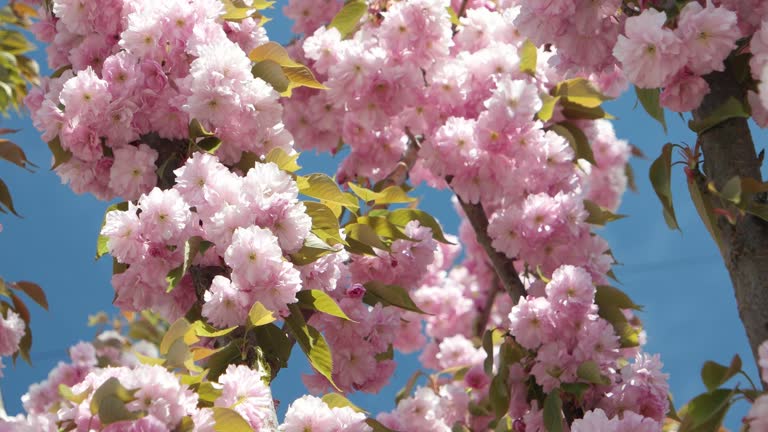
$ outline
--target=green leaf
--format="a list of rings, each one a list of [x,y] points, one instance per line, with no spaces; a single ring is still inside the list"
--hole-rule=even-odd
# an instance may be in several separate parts
[[[731,96],[729,99],[711,113],[706,118],[699,120],[690,120],[688,126],[694,132],[700,135],[725,121],[734,118],[750,118],[749,109],[735,97]]]
[[[230,408],[218,407],[212,407],[215,424],[213,429],[218,432],[253,432],[253,430],[245,419],[236,411]]]
[[[562,390],[575,396],[580,399],[583,395],[591,386],[585,383],[562,383],[561,386]]]
[[[315,310],[323,313],[350,321],[355,322],[347,316],[335,301],[335,300],[323,291],[312,289],[298,292],[296,296],[298,300],[298,306],[303,309]]]
[[[376,281],[372,281],[365,284],[366,292],[364,298],[368,304],[382,303],[385,306],[395,306],[407,310],[423,314],[427,314],[417,306],[410,297],[406,290],[399,286],[395,285],[386,285]]]
[[[486,354],[486,357],[484,361],[484,370],[486,374],[490,376],[493,371],[493,362],[494,364],[493,349],[494,346],[493,341],[493,330],[486,330],[483,335],[482,346]]]
[[[584,78],[574,78],[560,83],[556,86],[553,96],[560,96],[567,101],[580,106],[591,109],[599,108],[602,103],[610,98],[602,94],[594,87],[590,81]]]
[[[59,384],[58,389],[59,393],[62,397],[64,399],[78,405],[86,399],[90,394],[90,388],[89,388],[78,394],[74,394],[71,387],[64,384]]]
[[[497,418],[503,416],[509,409],[510,400],[511,396],[509,390],[509,385],[507,382],[506,376],[500,374],[493,377],[490,384],[488,396],[494,413]]]
[[[598,364],[594,360],[590,360],[582,363],[578,366],[577,371],[577,376],[581,379],[589,383],[605,385],[610,385],[611,383],[610,379],[604,375],[601,374],[601,370]]]
[[[341,233],[338,219],[332,210],[326,205],[319,202],[305,201],[306,214],[312,219],[312,226],[311,231],[324,242],[330,245],[332,244],[345,243]]]
[[[282,170],[292,173],[297,171],[302,167],[296,162],[300,154],[297,152],[291,155],[290,155],[280,148],[273,148],[267,155],[264,162],[270,162],[274,163]]]
[[[196,335],[200,337],[205,337],[209,338],[220,337],[228,334],[238,328],[238,326],[235,326],[224,329],[218,329],[202,321],[199,320],[192,323]]]
[[[196,143],[196,146],[207,153],[214,154],[219,147],[220,147],[222,142],[220,138],[214,137],[206,137]]]
[[[416,383],[418,379],[422,374],[422,372],[417,370],[411,376],[404,387],[396,393],[395,398],[395,403],[398,404],[402,400],[410,396],[412,390]]]
[[[297,178],[300,193],[307,196],[343,206],[353,211],[359,209],[359,201],[351,194],[343,192],[332,178],[324,174],[312,174],[306,177],[302,176]]]
[[[374,254],[376,253],[369,248],[376,248],[382,250],[389,251],[390,249],[388,245],[384,243],[377,233],[371,226],[359,223],[351,223],[345,226],[344,225],[345,239],[350,244],[352,252],[360,252],[370,254]],[[356,243],[361,245],[365,248],[359,251],[355,249]]]
[[[714,211],[714,208],[710,199],[709,192],[705,185],[702,174],[697,170],[690,170],[690,175],[687,179],[688,190],[692,201],[700,217],[712,238],[718,246],[718,250],[723,251],[720,229],[717,224],[717,216]]]
[[[184,337],[188,331],[192,326],[184,317],[180,318],[171,325],[161,341],[159,348],[160,354],[167,354],[172,344],[177,340]]]
[[[586,120],[605,119],[613,119],[613,116],[605,112],[602,107],[591,108],[571,102],[561,98],[562,113],[564,117],[573,120],[588,119]]]
[[[642,310],[642,306],[635,304],[626,293],[615,287],[607,285],[596,285],[595,302],[599,308],[615,307],[625,309]]]
[[[586,160],[595,166],[597,166],[591,146],[587,137],[579,127],[572,123],[566,121],[550,126],[550,129],[567,140],[573,149],[576,159],[582,159]]]
[[[742,362],[739,356],[735,354],[729,366],[722,365],[713,361],[708,361],[704,363],[701,372],[701,376],[702,380],[710,393],[722,385],[742,370]]]
[[[661,124],[666,134],[667,130],[667,127],[664,114],[664,110],[660,104],[660,89],[657,88],[653,89],[646,89],[635,86],[637,98],[647,113]]]
[[[535,77],[537,66],[537,47],[529,40],[527,38],[520,48],[520,71]]]
[[[656,194],[661,202],[663,209],[664,218],[670,229],[679,229],[674,210],[671,189],[671,158],[673,145],[668,143],[664,145],[661,155],[652,163],[649,172],[649,178]]]
[[[609,322],[614,328],[614,330],[619,337],[620,346],[623,348],[627,348],[639,346],[639,331],[627,321],[627,319],[619,307],[612,306],[607,307],[600,307],[598,312],[599,316]]]
[[[354,0],[345,4],[343,8],[335,15],[328,27],[331,28],[336,28],[341,34],[342,38],[344,38],[349,34],[354,31],[363,15],[367,12],[368,8],[367,4],[364,1]]]
[[[560,100],[560,96],[553,97],[546,93],[541,95],[541,99],[543,103],[542,107],[537,114],[537,116],[541,121],[546,122],[550,120],[553,117],[555,108],[557,104]]]
[[[408,196],[406,191],[400,186],[393,185],[386,188],[379,192],[375,192],[376,195],[373,200],[375,205],[380,205],[400,203],[408,203],[415,202],[416,198]]]
[[[354,404],[341,394],[333,392],[326,394],[321,398],[326,405],[330,408],[350,408],[356,412],[360,413],[364,413],[366,412]]]
[[[718,389],[711,392],[702,394],[693,399],[684,407],[680,409],[680,414],[684,413],[683,420],[678,432],[714,432],[718,431],[731,403],[731,399],[735,392],[734,390],[726,389]]]
[[[294,67],[300,67],[304,65],[295,61],[291,58],[287,50],[281,45],[275,42],[267,42],[267,43],[260,45],[252,50],[248,55],[249,59],[257,63],[266,60],[270,60],[281,66]]]
[[[333,371],[333,364],[332,355],[329,346],[320,332],[312,326],[308,325],[304,319],[300,309],[296,304],[289,305],[290,315],[285,319],[288,329],[298,343],[301,349],[306,355],[314,369],[323,376],[337,389],[332,377]]]
[[[72,158],[73,154],[68,150],[63,149],[61,145],[59,137],[57,135],[53,140],[48,142],[48,146],[54,158],[53,166],[51,166],[51,170],[55,169],[61,165],[67,162]]]
[[[210,137],[214,136],[214,133],[209,131],[202,125],[200,121],[196,119],[192,119],[189,125],[188,130],[190,138],[194,139],[202,137]]]
[[[384,216],[362,216],[356,219],[356,223],[370,226],[378,237],[389,239],[397,239],[408,240],[414,242],[419,242],[409,237],[404,233],[404,229],[392,223]]]
[[[260,78],[269,84],[279,93],[285,92],[289,88],[290,80],[283,71],[283,67],[273,60],[268,59],[257,62],[252,68],[252,75],[256,78]]]
[[[292,264],[293,263],[300,266],[309,264],[328,254],[338,252],[333,248],[331,247],[325,242],[319,238],[314,233],[310,233],[301,249],[290,256]]]
[[[371,427],[372,428],[372,432],[395,432],[382,424],[378,421],[372,418],[367,418],[365,421],[367,425]]]
[[[251,330],[255,335],[266,359],[272,364],[283,368],[287,367],[293,344],[284,330],[274,324],[269,324],[263,326],[257,327]]]
[[[543,413],[544,425],[547,432],[563,432],[562,422],[563,424],[562,403],[558,389],[553,389],[547,396],[544,402],[543,409]]]
[[[446,9],[449,15],[451,23],[454,26],[458,26],[461,24],[458,16],[455,10],[451,6],[447,6]]]
[[[171,270],[166,277],[168,284],[166,292],[170,292],[176,287],[183,277],[188,271],[193,261],[198,254],[203,254],[214,244],[198,236],[193,236],[184,242],[184,260],[181,265]]]
[[[317,89],[324,90],[328,88],[318,81],[312,72],[307,66],[302,65],[297,67],[290,67],[284,66],[283,71],[286,77],[289,79],[290,83],[288,90],[282,93],[283,96],[291,96],[291,89],[302,86]]]
[[[427,213],[421,210],[405,208],[394,210],[387,215],[387,219],[392,223],[401,227],[405,227],[407,223],[414,220],[418,220],[421,226],[427,227],[431,229],[433,238],[438,241],[447,244],[453,244],[446,239],[440,225],[434,217]]]
[[[242,339],[235,339],[226,345],[221,349],[208,358],[206,365],[208,372],[208,380],[215,381],[223,373],[229,364],[230,364],[241,356],[239,345],[242,344]],[[261,326],[257,330],[262,328]]]
[[[13,201],[8,188],[2,179],[0,179],[0,211],[4,213],[8,212],[3,208],[3,206],[9,211],[15,215],[20,217],[14,207]]]
[[[118,379],[114,377],[111,377],[104,382],[99,388],[95,390],[90,403],[90,410],[93,415],[100,415],[101,403],[104,398],[111,396],[120,401],[125,403],[134,400],[134,395],[137,390],[129,390],[122,386]]]
[[[251,308],[248,315],[249,319],[249,324],[254,327],[258,327],[264,325],[269,324],[277,320],[275,316],[274,316],[273,312],[265,308],[262,303],[256,301]]]
[[[606,224],[626,217],[626,215],[616,214],[608,210],[589,200],[583,200],[584,206],[588,213],[588,216],[585,222],[592,224],[602,226],[606,225]]]
[[[46,310],[48,310],[48,304],[46,296],[44,292],[40,286],[34,283],[26,281],[19,281],[12,284],[11,283],[11,287],[19,290],[23,292],[29,296],[35,302]]]

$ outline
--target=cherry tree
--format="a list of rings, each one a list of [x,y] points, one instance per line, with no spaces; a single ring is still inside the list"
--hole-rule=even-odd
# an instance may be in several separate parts
[[[633,147],[618,137],[602,104],[633,86],[645,110],[664,125],[664,109],[692,113],[696,146],[664,145],[649,172],[669,226],[677,228],[670,187],[674,148],[679,148],[691,195],[731,274],[741,315],[764,383],[768,382],[768,300],[762,275],[768,206],[747,119],[767,125],[768,7],[760,1],[414,0],[290,0],[283,9],[298,37],[286,47],[271,41],[262,25],[275,10],[266,0],[174,0],[163,2],[108,0],[47,0],[38,5],[32,32],[45,45],[52,76],[30,90],[24,101],[53,156],[52,167],[74,193],[121,201],[108,207],[96,244],[96,257],[113,261],[114,304],[123,312],[91,342],[71,347],[70,356],[22,398],[26,414],[0,419],[0,431],[211,431],[717,431],[734,401],[753,402],[743,426],[752,431],[768,430],[768,400],[760,387],[742,388],[728,381],[744,370],[738,356],[728,365],[706,362],[701,372],[707,391],[678,409],[672,404],[660,357],[643,351],[646,336],[631,297],[612,285],[614,258],[607,242],[593,229],[620,218],[615,212],[631,179],[626,170]],[[1,284],[0,355],[29,357],[29,316],[18,292],[48,305],[36,284]],[[398,395],[394,411],[368,414],[347,399],[354,392],[379,393],[396,370],[395,352],[417,352],[429,379],[418,386],[418,373]],[[300,349],[314,370],[302,378],[309,394],[289,403],[285,419],[278,419],[269,385]],[[462,223],[456,236],[446,232],[410,192],[420,184],[451,191]],[[334,177],[302,171],[299,151],[345,153]],[[28,12],[32,0],[13,9]]]

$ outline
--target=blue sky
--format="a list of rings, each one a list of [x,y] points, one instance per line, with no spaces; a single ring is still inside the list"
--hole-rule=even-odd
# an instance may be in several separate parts
[[[614,268],[623,288],[645,309],[641,314],[648,336],[647,351],[661,354],[677,406],[704,390],[699,377],[700,366],[706,359],[727,363],[735,352],[741,355],[751,376],[758,379],[745,334],[739,319],[729,278],[714,244],[703,227],[689,199],[682,167],[673,170],[673,190],[676,212],[682,232],[670,231],[664,223],[661,210],[647,177],[649,165],[666,142],[694,144],[696,138],[676,114],[668,113],[669,134],[639,108],[633,109],[636,100],[632,91],[618,100],[607,104],[607,110],[618,118],[614,124],[618,135],[641,149],[649,158],[631,161],[639,188],[639,193],[627,192],[619,212],[630,216],[599,231],[608,240],[617,259],[624,264]],[[9,186],[22,219],[0,215],[4,228],[0,235],[0,275],[7,280],[29,280],[39,283],[46,291],[51,307],[49,313],[32,304],[33,368],[20,361],[14,368],[7,359],[0,386],[8,413],[21,411],[19,399],[31,383],[42,380],[56,363],[66,359],[66,348],[80,340],[89,340],[94,332],[86,326],[87,316],[103,310],[112,312],[111,261],[94,261],[96,236],[107,204],[88,196],[76,196],[49,170],[50,152],[28,119],[13,117],[0,120],[0,126],[21,129],[13,138],[26,150],[28,158],[42,168],[32,174],[0,161],[0,176]],[[388,387],[379,395],[354,398],[361,406],[372,412],[392,409],[395,392],[401,388],[418,365],[412,356],[399,358],[399,368]],[[281,372],[274,384],[274,395],[283,401],[282,414],[289,402],[304,393],[297,371],[309,371],[301,352],[295,352],[288,371]],[[448,232],[456,233],[458,222],[447,193],[425,193],[421,206],[437,217]],[[305,154],[300,160],[306,172],[335,171],[332,158]],[[276,19],[267,25],[271,38],[283,43],[290,39],[289,26],[284,20]],[[745,411],[743,406],[733,411],[726,424],[736,430]],[[755,139],[759,152],[768,137],[765,131],[757,131]]]

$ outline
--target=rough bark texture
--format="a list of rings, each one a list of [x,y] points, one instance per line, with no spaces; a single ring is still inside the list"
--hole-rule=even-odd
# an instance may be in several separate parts
[[[740,317],[747,333],[753,353],[756,359],[758,346],[768,338],[768,222],[748,214],[732,226],[723,218],[719,218],[718,224],[722,234],[722,253],[733,284]],[[704,157],[704,173],[719,189],[733,176],[750,177],[761,181],[760,164],[746,119],[734,118],[725,121],[699,135]],[[744,101],[744,91],[728,69],[724,72],[715,72],[705,77],[712,90],[693,114],[696,120],[704,119],[732,96]]]

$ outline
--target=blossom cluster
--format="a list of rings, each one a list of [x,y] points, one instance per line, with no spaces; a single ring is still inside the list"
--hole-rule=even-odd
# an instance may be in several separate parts
[[[252,75],[248,52],[269,40],[258,21],[251,17],[236,22],[224,21],[224,4],[218,0],[181,0],[139,3],[120,0],[72,1],[54,0],[49,11],[41,7],[42,20],[33,26],[36,37],[47,44],[49,67],[60,72],[60,76],[44,80],[42,86],[31,91],[26,100],[36,127],[42,132],[43,139],[59,150],[55,162],[57,174],[77,193],[92,193],[100,199],[119,197],[133,201],[156,186],[158,168],[183,161],[187,154],[190,138],[189,125],[194,118],[224,142],[217,153],[223,162],[233,165],[245,151],[262,155],[278,147],[290,152],[292,137],[282,126],[277,92],[268,84]]]
[[[4,316],[0,312],[0,377],[2,377],[2,371],[3,367],[2,360],[2,356],[10,356],[17,352],[19,348],[19,343],[24,335],[26,326],[19,314],[12,310],[7,309]]]
[[[118,262],[128,265],[124,272],[113,275],[113,283],[116,293],[115,304],[123,310],[138,311],[152,308],[171,322],[184,315],[195,302],[203,300],[202,314],[214,325],[225,327],[245,324],[250,307],[257,301],[272,311],[285,312],[288,304],[297,302],[296,294],[302,287],[300,271],[284,257],[300,249],[311,228],[311,221],[298,197],[298,188],[295,181],[273,163],[258,163],[243,176],[233,173],[218,161],[217,157],[204,153],[197,153],[176,171],[177,182],[170,190],[156,188],[140,197],[136,204],[130,203],[125,211],[118,210],[107,213],[102,233],[107,239],[107,249]],[[181,274],[179,283],[168,294],[169,282],[165,279],[169,272],[185,263],[191,242],[196,242],[199,249],[203,241],[209,243],[209,248],[197,254],[189,266],[220,269],[209,284],[195,282],[191,272]]]

